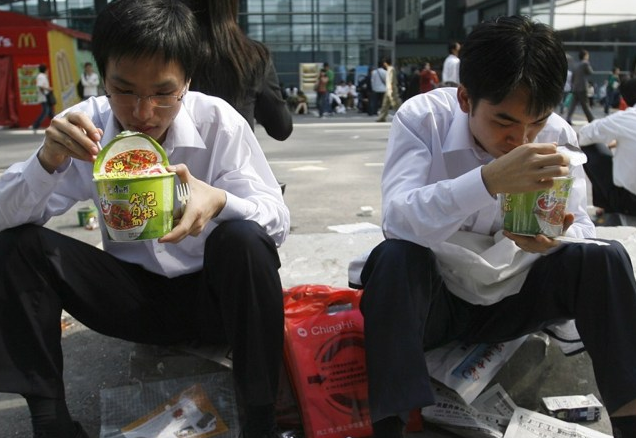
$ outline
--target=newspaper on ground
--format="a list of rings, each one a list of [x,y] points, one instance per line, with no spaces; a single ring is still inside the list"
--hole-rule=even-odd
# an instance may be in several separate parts
[[[517,407],[502,387],[498,384],[494,385],[477,398],[472,405],[467,404],[461,396],[441,383],[433,380],[432,385],[435,395],[436,405],[423,408],[421,412],[424,420],[466,438],[502,438],[513,413]]]
[[[471,345],[456,341],[426,353],[426,360],[430,377],[439,381],[459,394],[467,404],[471,404],[490,382],[501,368],[528,337],[524,336],[518,339],[504,343],[486,344],[475,344]]]
[[[546,415],[517,407],[503,438],[612,438],[611,436],[583,426],[579,424],[566,422]]]
[[[517,406],[501,385],[498,383],[493,385],[474,400],[472,406],[479,411],[500,417],[499,424],[505,425],[507,426],[514,413]]]

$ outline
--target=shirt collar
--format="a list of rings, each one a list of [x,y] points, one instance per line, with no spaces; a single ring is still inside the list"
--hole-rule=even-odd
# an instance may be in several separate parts
[[[175,148],[190,147],[201,149],[205,149],[206,145],[198,131],[195,124],[188,111],[185,104],[182,103],[180,110],[168,129],[167,134],[162,146],[168,156],[170,156]],[[116,135],[123,131],[111,110],[106,121],[102,141],[102,146],[111,141]]]
[[[494,159],[493,157],[477,144],[469,128],[469,115],[465,112],[457,105],[455,108],[455,113],[452,118],[451,124],[444,142],[443,150],[450,152],[457,151],[471,151],[479,161]]]

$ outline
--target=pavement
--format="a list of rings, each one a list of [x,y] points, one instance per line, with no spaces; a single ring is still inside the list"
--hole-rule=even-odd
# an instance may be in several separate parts
[[[225,369],[222,365],[206,358],[206,352],[186,352],[182,349],[143,346],[103,336],[90,330],[68,315],[64,315],[63,347],[65,354],[65,373],[68,405],[73,417],[84,425],[91,438],[100,437],[102,395],[119,388],[166,380],[203,375]],[[592,393],[598,395],[589,358],[586,353],[567,358],[552,344],[542,337],[533,336],[519,348],[510,360],[498,373],[493,381],[500,383],[518,405],[533,410],[539,410],[541,397]],[[373,248],[383,238],[377,226],[369,223],[363,217],[356,223],[358,230],[301,234],[292,233],[280,249],[282,266],[280,273],[284,287],[314,283],[345,287],[347,283],[347,266],[351,259]],[[0,438],[30,438],[31,432],[28,410],[21,396],[0,393]],[[77,224],[76,208],[66,214],[50,221],[47,226],[92,244],[100,244],[99,231],[86,230]],[[621,240],[631,255],[636,258],[636,227],[598,227],[599,237]],[[336,115],[327,119],[331,123],[366,122],[375,123],[375,117],[353,113],[345,115]],[[417,438],[424,437],[440,438],[456,436],[427,423],[423,432],[409,433],[409,437]],[[605,409],[601,420],[585,424],[590,428],[609,434],[611,430]],[[326,120],[307,116],[295,116],[295,124],[322,123]],[[16,137],[7,135],[8,130],[0,130],[0,146]],[[584,123],[581,115],[577,112],[574,119],[575,127]],[[373,222],[378,223],[378,217],[373,217]],[[595,111],[602,111],[597,105]]]

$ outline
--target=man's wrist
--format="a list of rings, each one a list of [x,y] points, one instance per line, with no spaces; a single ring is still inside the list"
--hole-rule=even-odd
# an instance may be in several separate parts
[[[68,157],[64,157],[60,160],[51,159],[46,152],[46,149],[43,147],[38,151],[37,156],[38,160],[43,168],[50,174],[53,174],[58,168],[64,164]]]

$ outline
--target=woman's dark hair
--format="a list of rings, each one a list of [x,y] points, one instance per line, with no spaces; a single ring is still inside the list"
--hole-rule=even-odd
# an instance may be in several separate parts
[[[566,55],[561,42],[552,28],[544,24],[531,21],[528,17],[513,16],[499,18],[478,24],[467,38],[460,51],[460,82],[466,89],[475,106],[482,98],[493,104],[498,104],[519,87],[525,87],[529,91],[528,114],[541,115],[550,111],[560,103],[567,74],[567,64]]]
[[[125,57],[129,57],[139,59],[159,55],[167,62],[175,61],[183,67],[186,82],[194,73],[199,57],[200,36],[195,17],[188,7],[178,0],[116,0],[106,5],[105,9],[98,15],[94,28],[92,39],[92,51],[101,76],[105,77],[107,62]]]
[[[202,37],[199,43],[202,47],[202,61],[199,68],[193,77],[191,89],[220,97],[227,101],[235,107],[242,102],[256,82],[264,76],[269,56],[269,51],[264,45],[247,37],[240,28],[237,21],[238,11],[238,2],[234,0],[186,0],[195,14],[202,33]]]

